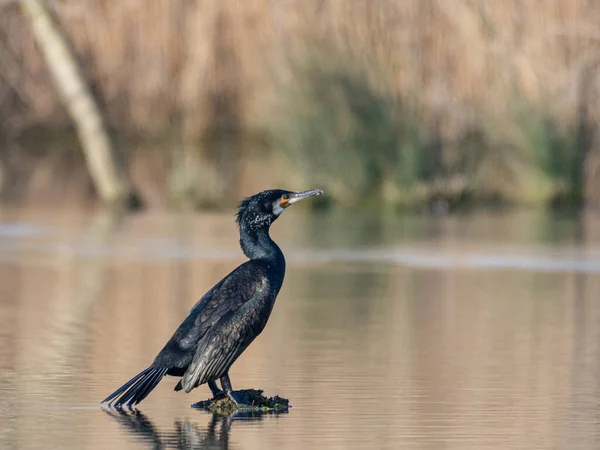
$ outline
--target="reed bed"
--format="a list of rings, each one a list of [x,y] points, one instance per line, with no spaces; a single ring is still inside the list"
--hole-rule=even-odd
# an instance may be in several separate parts
[[[75,50],[112,129],[128,137],[128,141],[160,139],[166,154],[164,191],[210,203],[237,196],[247,188],[246,160],[258,157],[274,174],[269,181],[325,185],[335,200],[348,204],[374,203],[396,207],[440,201],[450,206],[481,201],[536,204],[595,201],[600,190],[600,158],[595,141],[598,118],[600,38],[600,4],[592,0],[379,0],[273,1],[159,0],[155,1],[55,0],[50,2]],[[0,135],[15,140],[37,128],[63,129],[70,124],[52,86],[26,22],[13,2],[0,3]]]

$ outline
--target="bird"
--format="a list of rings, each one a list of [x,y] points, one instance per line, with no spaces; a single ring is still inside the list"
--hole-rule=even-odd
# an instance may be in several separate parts
[[[296,192],[279,189],[266,190],[244,199],[239,204],[235,220],[239,229],[239,242],[242,250],[248,260],[233,270],[200,298],[150,365],[121,386],[101,402],[109,407],[132,408],[144,400],[166,375],[180,378],[173,390],[189,392],[200,385],[207,384],[215,398],[226,395],[235,404],[244,404],[244,399],[233,390],[229,374],[229,368],[263,330],[268,320],[284,279],[286,264],[282,251],[269,235],[270,227],[289,206],[310,197],[324,195],[324,190],[318,189]],[[217,384],[218,380],[221,384],[221,390]]]

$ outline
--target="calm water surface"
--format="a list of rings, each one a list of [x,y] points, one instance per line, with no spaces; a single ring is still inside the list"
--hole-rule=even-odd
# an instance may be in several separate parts
[[[230,370],[234,388],[258,388],[290,398],[293,407],[287,415],[220,418],[188,407],[210,395],[205,385],[188,395],[172,392],[176,379],[167,377],[142,404],[137,415],[122,415],[101,410],[98,401],[150,363],[199,296],[243,260],[231,214],[184,215],[151,213],[116,219],[97,212],[0,210],[0,447],[9,449],[84,448],[195,448],[268,449],[272,448],[549,449],[593,449],[600,445],[600,217],[564,218],[535,213],[485,214],[441,219],[399,216],[358,217],[347,213],[307,214],[300,209],[285,214],[274,226],[273,235],[289,260],[286,280],[267,328]]]

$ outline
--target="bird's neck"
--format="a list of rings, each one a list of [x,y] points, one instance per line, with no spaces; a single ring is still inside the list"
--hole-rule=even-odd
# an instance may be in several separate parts
[[[278,246],[271,238],[269,234],[269,229],[265,227],[255,229],[244,227],[240,227],[240,245],[245,255],[252,260],[263,260],[276,265],[285,265],[284,255]]]

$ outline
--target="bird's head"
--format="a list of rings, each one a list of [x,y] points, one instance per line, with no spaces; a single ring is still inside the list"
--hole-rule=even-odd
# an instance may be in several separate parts
[[[236,219],[236,221],[241,228],[250,229],[268,228],[288,207],[304,199],[314,196],[324,195],[323,189],[313,189],[307,191],[299,192],[295,192],[283,190],[267,190],[254,195],[245,199],[240,203]]]

